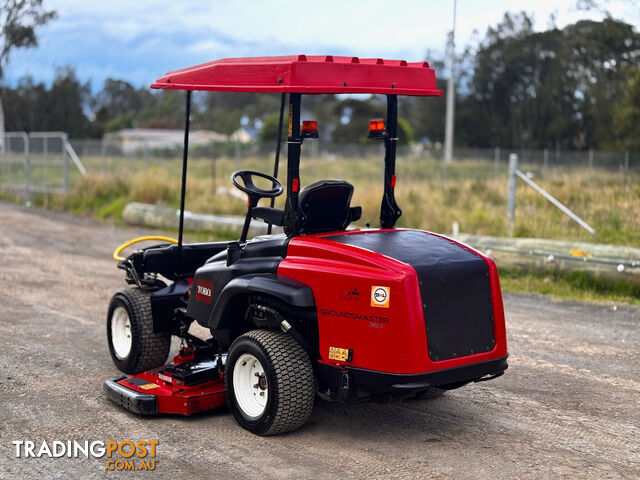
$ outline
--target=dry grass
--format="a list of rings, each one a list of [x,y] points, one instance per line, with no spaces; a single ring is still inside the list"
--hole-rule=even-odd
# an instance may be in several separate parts
[[[530,168],[536,181],[595,228],[596,235],[589,234],[523,182],[518,181],[515,235],[521,237],[558,238],[640,246],[640,178],[637,173],[582,169],[542,171]],[[404,158],[397,160],[397,201],[403,211],[399,226],[420,228],[438,232],[450,232],[453,221],[459,222],[461,231],[489,235],[505,235],[507,228],[507,177],[504,167],[496,178],[492,163],[476,161],[458,162],[447,168],[434,159]],[[133,201],[178,206],[180,185],[180,160],[158,160],[145,170],[131,168],[142,163],[123,162],[112,167],[118,174],[89,176],[76,182],[73,191],[64,195],[42,195],[34,199],[36,203],[47,207],[69,210],[79,214],[118,218],[126,202]],[[231,159],[219,159],[214,163],[208,159],[193,159],[189,168],[187,208],[195,212],[244,215],[246,208],[245,201],[230,194],[232,187],[229,177],[235,169],[249,169],[270,172],[272,167],[271,159],[249,158],[238,162]],[[344,178],[355,185],[353,204],[363,206],[362,224],[377,225],[382,191],[382,159],[373,157],[356,159],[302,159],[301,178],[304,185],[323,178]],[[283,206],[283,198],[278,198],[276,205]]]
[[[557,238],[636,246],[640,245],[640,174],[631,172],[580,169],[566,170],[554,169],[547,172],[521,166],[522,171],[532,171],[536,181],[595,228],[596,235],[589,234],[523,182],[518,181],[515,235],[521,237]],[[397,225],[448,233],[454,220],[458,222],[462,232],[501,236],[507,233],[507,178],[505,165],[496,177],[492,163],[476,161],[459,161],[447,168],[435,160],[404,157],[397,160],[397,200],[404,213]],[[122,211],[127,202],[134,201],[178,207],[180,191],[180,160],[155,160],[148,169],[139,161],[110,159],[109,170],[117,174],[92,174],[83,179],[76,179],[74,189],[66,194],[34,196],[33,203],[42,207],[70,211],[76,214],[121,222]],[[639,286],[622,281],[614,282],[590,276],[584,272],[559,273],[502,269],[501,274],[504,291],[536,292],[569,299],[635,303],[640,302]],[[189,169],[187,208],[193,212],[243,215],[247,212],[245,199],[232,195],[231,173],[240,168],[272,173],[272,159],[249,158],[239,162],[229,159],[192,159]],[[373,157],[354,159],[302,159],[301,178],[303,185],[324,178],[344,178],[356,186],[352,205],[363,206],[363,216],[359,223],[377,226],[382,192],[382,159]],[[225,237],[224,232],[190,234],[199,241]],[[283,208],[283,197],[277,199],[276,206]],[[3,194],[0,199],[15,200],[11,195]]]

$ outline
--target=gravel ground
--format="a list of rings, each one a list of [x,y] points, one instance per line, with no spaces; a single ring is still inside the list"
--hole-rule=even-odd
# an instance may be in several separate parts
[[[349,406],[319,403],[308,424],[296,433],[261,439],[239,428],[226,408],[189,418],[173,417],[139,418],[110,403],[102,393],[102,381],[118,373],[110,359],[105,336],[105,315],[110,296],[124,285],[123,276],[109,256],[117,244],[143,232],[100,225],[61,214],[31,210],[0,204],[0,475],[0,479],[109,477],[273,479],[328,478],[483,478],[502,479],[525,478],[640,478],[640,308],[555,301],[539,296],[505,295],[511,368],[498,380],[468,386],[435,399]],[[43,440],[158,440],[155,472],[106,472],[106,458],[16,458],[13,440],[34,440],[39,447]]]

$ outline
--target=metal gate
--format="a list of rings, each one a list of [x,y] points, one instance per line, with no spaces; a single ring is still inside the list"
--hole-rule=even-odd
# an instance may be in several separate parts
[[[86,170],[70,144],[66,132],[6,132],[4,138],[4,149],[0,151],[0,188],[23,191],[28,195],[33,192],[38,193],[55,193],[68,191],[75,177],[86,175]]]

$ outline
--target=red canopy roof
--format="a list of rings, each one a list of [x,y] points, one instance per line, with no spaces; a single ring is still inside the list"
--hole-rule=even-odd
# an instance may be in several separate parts
[[[175,71],[169,72],[152,84],[152,88],[191,90],[254,92],[343,93],[361,93],[435,96],[443,94],[436,87],[434,70],[430,68],[427,62],[408,63],[403,60],[361,59],[356,57],[318,56],[290,56],[235,58],[223,59]]]

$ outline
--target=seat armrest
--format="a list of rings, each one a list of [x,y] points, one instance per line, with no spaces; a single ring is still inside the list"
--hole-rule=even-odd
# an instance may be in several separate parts
[[[257,219],[261,219],[270,224],[278,226],[284,226],[284,211],[279,209],[268,207],[254,207],[252,211],[252,218]]]
[[[349,210],[349,221],[351,222],[356,221],[360,219],[362,214],[362,208],[361,206],[357,206],[355,207],[351,207]]]

